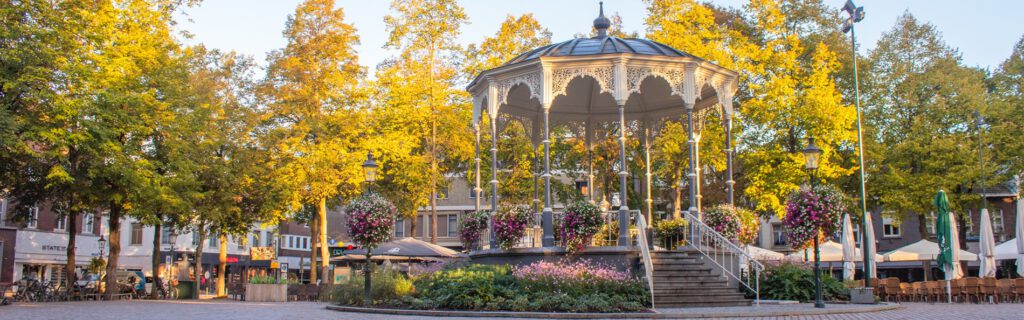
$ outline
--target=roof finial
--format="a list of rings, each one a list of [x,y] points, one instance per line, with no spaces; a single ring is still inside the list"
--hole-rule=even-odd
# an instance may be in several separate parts
[[[604,16],[603,9],[603,1],[598,3],[600,7],[599,12],[599,16],[593,22],[593,26],[596,30],[598,34],[595,38],[602,38],[607,37],[607,30],[611,24],[610,20]]]

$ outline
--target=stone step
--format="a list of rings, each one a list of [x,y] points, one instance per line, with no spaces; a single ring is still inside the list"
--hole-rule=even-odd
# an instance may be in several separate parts
[[[700,266],[705,263],[698,261],[695,259],[664,259],[658,258],[660,259],[652,259],[652,264],[655,266],[678,265],[687,265]]]
[[[680,287],[684,288],[701,287],[719,287],[728,286],[728,281],[717,276],[711,279],[683,279],[661,280],[655,282],[654,284],[655,288],[670,287]]]
[[[657,268],[653,270],[654,275],[715,275],[712,273],[712,269],[708,268],[696,267],[665,267],[663,268]]]
[[[750,306],[752,303],[750,300],[744,299],[720,300],[714,301],[674,301],[672,302],[668,301],[660,302],[656,300],[654,304],[655,308],[689,308],[712,307],[746,306]]]
[[[716,287],[699,287],[683,288],[679,287],[669,288],[660,288],[656,286],[654,291],[655,297],[662,295],[691,294],[698,295],[729,294],[738,293],[737,289],[726,286]]]
[[[700,263],[695,263],[693,264],[657,264],[653,266],[655,272],[660,271],[694,271],[713,270],[707,267]]]

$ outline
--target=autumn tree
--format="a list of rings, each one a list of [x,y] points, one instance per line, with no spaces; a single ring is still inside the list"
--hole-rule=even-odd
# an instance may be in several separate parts
[[[388,40],[385,47],[398,50],[400,54],[378,67],[377,95],[382,98],[378,109],[390,109],[377,121],[390,121],[404,125],[385,128],[384,136],[401,132],[409,136],[402,145],[393,145],[397,150],[381,152],[387,157],[406,158],[409,170],[425,169],[426,187],[412,189],[403,196],[410,199],[395,202],[413,204],[409,207],[416,208],[424,195],[431,208],[430,223],[431,243],[437,243],[436,205],[437,189],[447,185],[446,174],[461,171],[460,165],[470,158],[472,147],[468,126],[471,113],[466,93],[454,85],[459,78],[457,59],[461,49],[455,41],[463,24],[467,23],[468,19],[462,7],[452,0],[394,0],[391,6],[393,12],[384,18],[388,33]],[[415,191],[428,193],[430,195],[410,193]]]
[[[977,129],[974,124],[976,111],[987,115],[986,100],[985,73],[980,70],[963,66],[959,52],[944,43],[939,33],[933,25],[920,22],[909,13],[904,13],[889,32],[884,33],[870,54],[870,77],[865,81],[866,111],[865,117],[870,136],[865,137],[875,141],[869,147],[879,148],[871,153],[880,160],[876,165],[867,167],[873,192],[879,198],[875,204],[894,214],[893,218],[898,219],[906,215],[923,215],[932,211],[931,199],[937,190],[945,188],[949,193],[953,211],[960,212],[963,205],[978,197],[976,193],[980,191]]]
[[[279,157],[278,170],[274,176],[281,184],[290,184],[294,194],[291,206],[295,210],[306,204],[317,207],[317,214],[311,228],[313,235],[311,253],[314,263],[319,252],[322,274],[326,274],[329,262],[328,249],[326,245],[327,223],[326,213],[328,200],[357,193],[362,179],[360,165],[366,156],[357,148],[360,137],[359,115],[354,106],[363,98],[358,86],[365,72],[359,64],[355,47],[359,42],[355,28],[344,20],[344,11],[340,8],[334,9],[334,0],[308,0],[300,4],[288,19],[283,33],[287,41],[285,48],[270,53],[266,82],[262,89],[267,109],[264,124],[268,143]],[[316,282],[318,268],[311,268],[311,282]]]
[[[995,177],[994,182],[1012,181],[1014,176],[1018,177],[1017,181],[1024,177],[1024,137],[1019,133],[1024,132],[1024,36],[1014,46],[1011,54],[999,67],[990,79],[989,111],[991,140],[987,140],[995,147],[990,149],[994,157],[993,169],[999,168],[1002,174]]]

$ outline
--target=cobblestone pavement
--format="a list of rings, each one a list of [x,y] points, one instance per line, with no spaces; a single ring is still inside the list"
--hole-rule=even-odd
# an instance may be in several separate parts
[[[326,310],[323,303],[300,302],[284,303],[250,303],[231,301],[131,301],[100,302],[83,302],[47,303],[19,303],[8,306],[0,306],[0,320],[15,319],[21,320],[70,319],[96,320],[117,319],[157,320],[162,319],[208,319],[212,320],[255,319],[261,320],[334,319],[434,319],[437,317],[420,317],[348,313]],[[1024,319],[1024,304],[1000,304],[994,305],[909,303],[896,310],[868,313],[790,317],[785,319],[966,319],[972,320],[995,319]],[[731,312],[739,311],[732,308]],[[707,312],[707,308],[700,311]]]

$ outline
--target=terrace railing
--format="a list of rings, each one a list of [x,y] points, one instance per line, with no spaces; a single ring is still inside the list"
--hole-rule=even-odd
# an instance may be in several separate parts
[[[739,282],[741,286],[755,294],[755,303],[759,305],[759,276],[764,271],[764,266],[748,254],[745,250],[704,223],[688,212],[686,214],[689,224],[688,244],[719,267],[725,276]]]
[[[653,271],[653,264],[650,252],[649,241],[648,241],[646,232],[636,232],[636,239],[641,251],[641,257],[650,294],[652,308],[654,308],[654,294]],[[636,216],[636,225],[639,230],[647,230],[647,223],[645,218],[641,213]]]

